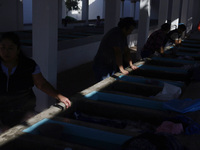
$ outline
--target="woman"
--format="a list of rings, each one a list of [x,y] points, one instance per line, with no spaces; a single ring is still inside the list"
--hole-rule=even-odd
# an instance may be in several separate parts
[[[165,23],[161,25],[161,28],[153,32],[148,38],[146,42],[141,51],[141,56],[142,58],[151,57],[156,54],[158,55],[162,55],[164,52],[164,44],[166,36],[170,29],[170,24],[166,23]]]
[[[0,123],[4,126],[11,127],[20,123],[28,112],[33,112],[36,104],[36,98],[33,92],[32,88],[34,85],[39,89],[47,94],[65,104],[67,108],[71,106],[71,103],[69,99],[61,94],[45,79],[40,71],[39,66],[35,62],[35,61],[23,55],[20,49],[20,41],[18,35],[12,32],[7,32],[2,34],[0,41]]]
[[[135,27],[136,23],[135,22],[132,18],[129,17],[121,19],[118,23],[118,26],[113,28],[106,33],[101,41],[101,42],[96,55],[94,59],[94,65],[93,67],[96,80],[98,82],[107,78],[115,74],[115,73],[120,71],[123,74],[128,74],[129,72],[124,68],[129,66],[134,70],[138,68],[134,65],[133,65],[129,47],[128,48],[127,36],[130,35]]]

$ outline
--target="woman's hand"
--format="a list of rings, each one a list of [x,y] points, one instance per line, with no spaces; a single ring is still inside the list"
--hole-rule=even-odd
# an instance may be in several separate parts
[[[130,66],[132,70],[134,70],[138,69],[138,67],[134,65],[132,65]]]
[[[63,103],[65,104],[66,108],[72,107],[71,106],[71,101],[66,97],[60,94],[58,96],[58,100]]]
[[[61,103],[62,101],[65,105],[67,109],[68,108],[71,106],[71,101],[66,97],[61,94],[46,80],[41,73],[36,74],[32,75],[33,77],[34,85],[35,83],[36,87],[50,96],[60,101]]]
[[[122,69],[120,70],[122,74],[126,75],[130,73],[126,70]]]

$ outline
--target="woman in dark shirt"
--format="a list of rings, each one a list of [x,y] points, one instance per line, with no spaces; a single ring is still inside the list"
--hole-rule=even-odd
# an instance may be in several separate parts
[[[183,32],[186,30],[186,26],[184,24],[180,23],[178,26],[178,28],[170,31],[167,35],[166,44],[167,45],[180,46],[181,42],[183,38],[182,37]]]
[[[127,40],[127,36],[131,34],[136,25],[135,21],[131,18],[127,17],[120,20],[117,27],[112,28],[111,30],[106,33],[101,41],[98,51],[94,59],[94,65],[93,67],[96,80],[98,82],[120,71],[122,74],[126,74],[130,73],[124,68],[129,66],[134,70],[138,68],[132,63],[132,59],[130,54],[130,50],[128,46]],[[124,65],[127,64],[129,65]]]
[[[150,57],[155,54],[155,53],[160,54],[164,53],[165,40],[168,32],[169,32],[170,28],[170,24],[166,23],[164,23],[161,27],[161,28],[153,32],[148,38],[142,50],[141,51],[141,57],[143,58]]]
[[[12,32],[7,32],[2,34],[0,41],[0,129],[3,129],[4,127],[8,128],[18,124],[21,122],[28,112],[33,112],[36,104],[36,99],[34,94],[32,88],[35,84],[36,87],[50,96],[64,103],[67,108],[71,106],[71,103],[69,99],[61,94],[45,79],[40,71],[39,66],[35,62],[35,61],[23,55],[20,49],[20,41],[18,35]]]

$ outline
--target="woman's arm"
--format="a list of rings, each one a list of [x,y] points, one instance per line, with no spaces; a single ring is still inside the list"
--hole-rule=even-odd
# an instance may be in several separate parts
[[[127,46],[127,48],[125,48],[125,59],[127,60],[125,60],[129,65],[131,68],[132,69],[134,70],[138,68],[137,66],[133,65],[132,58],[131,57],[130,50]]]
[[[123,65],[123,61],[122,58],[123,60],[120,48],[116,47],[114,47],[115,60],[118,67],[122,74],[128,74],[129,72],[128,71],[124,69]]]
[[[69,108],[71,105],[71,101],[66,97],[61,94],[46,80],[41,73],[37,73],[39,74],[34,74],[32,75],[34,83],[34,84],[36,87],[50,96],[60,101],[61,102],[63,102],[66,106],[66,108]]]

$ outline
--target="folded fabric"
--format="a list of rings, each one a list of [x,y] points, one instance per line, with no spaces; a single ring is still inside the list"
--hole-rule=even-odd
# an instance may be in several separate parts
[[[122,150],[185,150],[185,148],[174,135],[170,134],[160,133],[155,133],[145,132],[137,136],[135,136],[131,138],[126,141],[125,142],[121,147]]]
[[[96,123],[107,126],[118,128],[126,128],[124,127],[128,124],[124,121],[112,119],[108,119],[103,117],[95,117],[84,114],[80,112],[75,112],[74,115],[77,120],[81,120],[82,121]]]
[[[160,92],[155,96],[154,97],[159,99],[162,100],[169,100],[176,99],[181,95],[182,91],[180,87],[170,84],[166,83],[164,83],[164,86],[162,91]]]
[[[176,123],[169,121],[165,121],[156,129],[156,133],[163,133],[174,134],[178,135],[176,134],[181,134],[184,130],[183,129],[183,125],[180,123]]]
[[[171,121],[175,123],[182,123],[184,129],[184,133],[187,135],[200,134],[200,124],[199,124],[189,117],[183,116],[184,115],[179,115],[174,117],[168,120]]]
[[[163,108],[167,110],[171,110],[182,113],[191,112],[195,111],[200,110],[200,99],[184,99],[182,100],[178,99],[174,99],[163,103]]]

